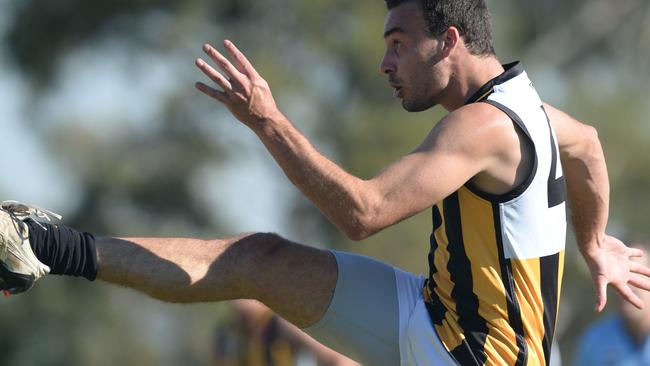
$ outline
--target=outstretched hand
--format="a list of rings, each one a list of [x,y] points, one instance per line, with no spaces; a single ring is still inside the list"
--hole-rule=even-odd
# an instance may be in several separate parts
[[[219,68],[221,72],[217,71],[201,58],[196,58],[196,66],[221,89],[216,89],[201,82],[194,84],[198,90],[224,104],[236,118],[251,128],[259,127],[265,120],[274,116],[278,111],[274,100],[267,82],[262,78],[244,55],[237,48],[232,42],[226,40],[222,43],[234,61],[234,65],[224,56],[209,44],[204,44],[203,50]]]
[[[607,301],[607,285],[610,284],[615,288],[623,299],[641,310],[644,306],[643,301],[634,293],[633,288],[650,291],[650,268],[633,259],[644,257],[644,252],[640,249],[628,247],[615,237],[606,235],[601,246],[589,253],[583,253],[594,282],[597,298],[596,310],[600,312],[604,309]]]

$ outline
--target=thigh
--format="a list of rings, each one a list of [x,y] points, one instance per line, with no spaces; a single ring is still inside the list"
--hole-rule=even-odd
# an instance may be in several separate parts
[[[401,329],[415,304],[415,300],[408,300],[409,293],[417,295],[416,284],[421,282],[418,277],[400,271],[397,279],[395,270],[392,266],[364,256],[333,251],[338,265],[338,277],[336,287],[328,310],[319,322],[304,330],[313,337],[324,344],[366,365],[387,366],[400,365],[400,336],[404,333]],[[403,291],[402,284],[409,286],[412,290]],[[404,292],[404,299],[400,299],[400,292]]]

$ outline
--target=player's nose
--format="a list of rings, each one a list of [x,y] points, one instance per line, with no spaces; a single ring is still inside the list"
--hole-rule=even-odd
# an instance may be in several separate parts
[[[384,74],[391,74],[395,72],[396,70],[396,66],[393,59],[390,56],[388,52],[386,52],[383,57],[379,66],[380,68],[380,72]]]

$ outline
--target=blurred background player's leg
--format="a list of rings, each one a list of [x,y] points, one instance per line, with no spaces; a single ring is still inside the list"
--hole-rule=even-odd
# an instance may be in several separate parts
[[[212,364],[216,366],[313,366],[317,365],[326,366],[359,366],[359,364],[332,350],[322,345],[293,325],[274,314],[260,302],[252,300],[239,300],[231,302],[232,313],[225,322],[219,325],[216,330]]]

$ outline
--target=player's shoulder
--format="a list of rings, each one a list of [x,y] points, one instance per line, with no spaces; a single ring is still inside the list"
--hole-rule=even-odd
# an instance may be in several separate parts
[[[508,116],[497,108],[487,103],[478,102],[465,105],[448,114],[443,120],[448,121],[445,123],[453,123],[459,128],[498,128],[508,124],[509,120]]]
[[[487,103],[472,103],[457,109],[450,113],[441,120],[436,127],[439,131],[439,137],[446,139],[451,139],[468,144],[481,144],[483,148],[496,147],[502,147],[511,143],[516,142],[517,136],[512,122],[508,116],[497,108]]]

